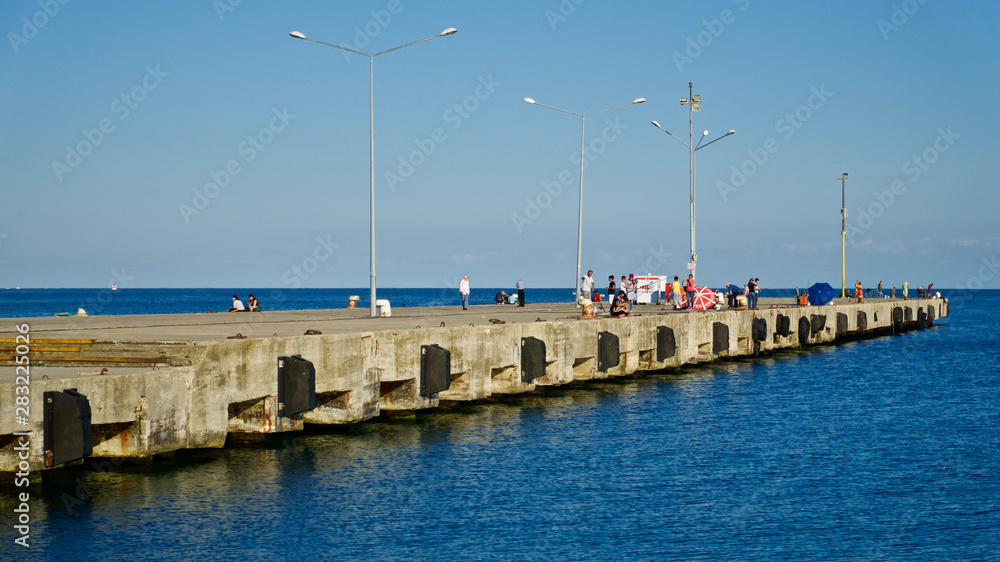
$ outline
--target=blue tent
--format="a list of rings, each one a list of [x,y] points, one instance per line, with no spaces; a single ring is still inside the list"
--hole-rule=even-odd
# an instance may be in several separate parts
[[[808,288],[808,303],[812,305],[825,305],[831,302],[835,296],[835,290],[827,283],[817,283]]]

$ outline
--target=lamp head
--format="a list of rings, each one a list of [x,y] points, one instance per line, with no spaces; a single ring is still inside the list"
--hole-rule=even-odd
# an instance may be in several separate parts
[[[646,102],[646,99],[641,97],[636,99],[631,103],[635,104],[638,104]]]
[[[300,39],[306,39],[306,37],[301,32],[297,31],[293,31],[288,34],[292,37]]]
[[[523,99],[523,101],[532,104],[536,104],[536,101],[533,99],[529,97],[527,97]]]
[[[438,35],[441,36],[446,36],[455,34],[457,31],[457,29],[452,27],[444,30]]]
[[[735,134],[736,131],[734,130],[730,130],[727,132],[727,136]]]
[[[843,173],[841,178],[845,180],[848,179],[848,175],[847,173]]]
[[[650,122],[656,127],[659,128],[661,128],[660,124],[656,121],[654,120]]]
[[[709,133],[709,131],[708,130],[704,130],[703,135],[703,137],[708,135]]]

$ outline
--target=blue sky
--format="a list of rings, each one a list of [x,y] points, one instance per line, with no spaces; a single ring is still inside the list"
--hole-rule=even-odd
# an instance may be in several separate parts
[[[990,2],[945,3],[938,0],[815,2],[740,0],[617,3],[593,0],[478,2],[397,0],[275,3],[228,0],[104,3],[57,0],[10,1],[0,5],[4,42],[0,50],[0,286],[47,287],[247,287],[368,287],[369,274],[369,71],[367,58],[289,37],[289,31],[367,52],[382,51],[456,27],[458,33],[374,58],[377,275],[382,287],[455,287],[465,273],[474,287],[505,287],[524,277],[529,287],[573,287],[576,265],[580,119],[521,101],[525,97],[583,115],[646,97],[648,101],[586,119],[589,154],[584,175],[583,267],[602,279],[632,273],[684,274],[689,252],[688,151],[649,123],[652,119],[686,140],[688,81],[703,98],[694,131],[738,132],[697,153],[697,242],[699,283],[717,285],[759,276],[764,287],[795,287],[818,281],[840,284],[840,174],[847,171],[847,282],[949,286],[1000,288],[997,138],[1000,5]]]

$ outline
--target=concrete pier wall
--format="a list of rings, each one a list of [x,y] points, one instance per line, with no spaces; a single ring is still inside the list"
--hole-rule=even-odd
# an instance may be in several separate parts
[[[735,310],[658,314],[620,318],[546,320],[537,322],[414,328],[335,334],[260,337],[183,342],[162,342],[156,354],[158,367],[104,375],[32,376],[29,424],[16,425],[13,376],[0,382],[0,471],[11,472],[18,470],[17,432],[32,432],[28,462],[32,471],[47,470],[44,447],[43,392],[73,389],[87,397],[91,411],[93,456],[143,459],[181,449],[222,447],[229,436],[249,436],[302,430],[305,424],[347,424],[371,419],[383,412],[409,412],[438,406],[443,401],[475,401],[496,395],[532,392],[537,387],[622,376],[733,357],[925,327],[948,314],[948,300],[934,299],[823,306],[785,306],[762,310]],[[278,358],[300,356],[315,367],[315,409],[285,416],[278,392]],[[435,345],[450,352],[450,387],[429,396],[421,396],[421,347]],[[522,352],[527,337],[544,343],[544,371],[536,378],[526,380]],[[135,355],[134,346],[157,346],[156,342],[116,342],[121,357]]]

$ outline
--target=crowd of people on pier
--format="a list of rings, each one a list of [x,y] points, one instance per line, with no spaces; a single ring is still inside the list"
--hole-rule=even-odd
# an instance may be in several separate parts
[[[751,278],[744,284],[726,284],[726,290],[727,303],[730,308],[745,308],[755,310],[757,307],[760,290],[760,282],[759,278]]]
[[[603,302],[609,302],[609,313],[611,317],[632,316],[631,307],[637,303],[638,283],[634,274],[622,275],[616,283],[615,275],[609,275],[605,291],[606,297],[596,287],[593,270],[588,270],[586,275],[581,278],[581,298],[599,304],[604,309]],[[720,293],[719,307],[724,297],[729,308],[756,310],[760,293],[760,278],[752,277],[742,284],[726,283],[724,295]],[[675,310],[694,310],[696,288],[694,275],[690,274],[683,281],[677,276],[662,289],[668,301]],[[883,291],[883,282],[879,280],[877,288],[864,289],[859,278],[854,285],[854,300],[859,303],[865,302],[865,297],[897,299],[897,289],[894,285],[887,295]],[[524,279],[519,279],[514,285],[514,290],[510,294],[503,290],[497,293],[494,300],[496,304],[514,304],[522,307],[526,304]],[[263,310],[255,296],[250,294],[245,305],[238,295],[233,295],[230,312],[253,311],[258,312]],[[470,290],[469,276],[465,274],[459,284],[459,293],[464,311],[468,310]],[[941,291],[934,291],[932,282],[926,289],[922,286],[917,287],[916,298],[941,298]],[[904,280],[899,294],[904,301],[910,299],[909,283]]]
[[[883,291],[883,281],[880,280],[876,288],[863,289],[860,280],[856,280],[854,288],[854,297],[856,302],[863,303],[866,296],[870,298],[888,298],[893,299],[897,298],[897,291],[894,285],[887,296]],[[917,298],[941,298],[941,291],[933,291],[933,283],[929,283],[926,289],[922,286],[918,286],[917,291]],[[904,281],[901,287],[901,297],[905,300],[909,300],[910,298],[908,281]]]

